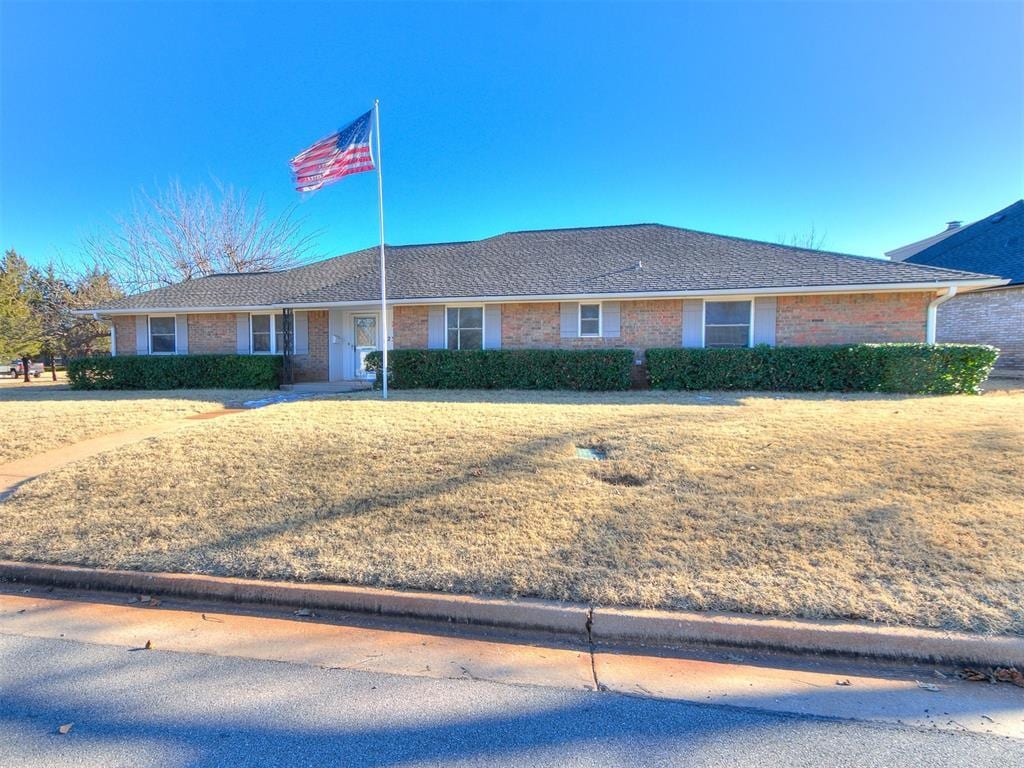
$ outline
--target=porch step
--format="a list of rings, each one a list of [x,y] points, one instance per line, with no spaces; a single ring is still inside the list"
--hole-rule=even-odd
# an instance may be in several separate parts
[[[374,383],[366,380],[346,380],[333,382],[307,382],[280,386],[280,390],[301,393],[341,393],[362,391],[372,389]]]

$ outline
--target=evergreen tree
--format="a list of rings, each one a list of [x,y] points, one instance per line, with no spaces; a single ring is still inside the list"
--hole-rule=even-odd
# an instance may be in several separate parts
[[[36,284],[37,278],[34,270],[12,248],[5,252],[0,268],[0,354],[5,358],[17,357],[23,361],[25,380],[29,381],[28,360],[42,351],[45,337],[38,309],[41,298]]]

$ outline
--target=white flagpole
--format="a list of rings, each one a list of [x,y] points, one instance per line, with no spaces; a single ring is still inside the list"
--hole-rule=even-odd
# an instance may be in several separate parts
[[[382,381],[382,399],[386,400],[388,396],[388,326],[386,296],[384,213],[383,208],[382,159],[379,108],[379,99],[374,100],[374,113],[377,138],[377,154],[376,161],[378,182],[380,245],[380,274],[381,296],[381,328],[383,376]]]

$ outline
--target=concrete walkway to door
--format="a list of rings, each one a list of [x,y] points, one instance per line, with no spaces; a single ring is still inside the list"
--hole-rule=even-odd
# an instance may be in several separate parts
[[[241,412],[246,409],[224,408],[176,419],[141,426],[104,435],[0,465],[0,501],[4,500],[21,484],[44,473],[95,455],[184,427],[200,423],[210,419]]]

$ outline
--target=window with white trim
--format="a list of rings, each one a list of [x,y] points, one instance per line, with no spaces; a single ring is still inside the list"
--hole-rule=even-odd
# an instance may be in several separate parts
[[[483,318],[484,312],[482,306],[467,306],[465,307],[447,307],[446,312],[447,340],[447,349],[454,350],[471,350],[483,348]]]
[[[601,334],[601,304],[597,303],[593,304],[586,304],[580,303],[579,310],[578,335],[582,337],[599,337]]]
[[[172,316],[149,316],[150,354],[174,354],[176,350],[176,318]]]
[[[705,301],[704,347],[709,348],[740,348],[750,346],[752,301]]]
[[[283,329],[283,314],[251,314],[250,319],[251,341],[251,351],[256,354],[283,354],[284,350]],[[294,329],[293,331],[293,348],[294,346]]]

